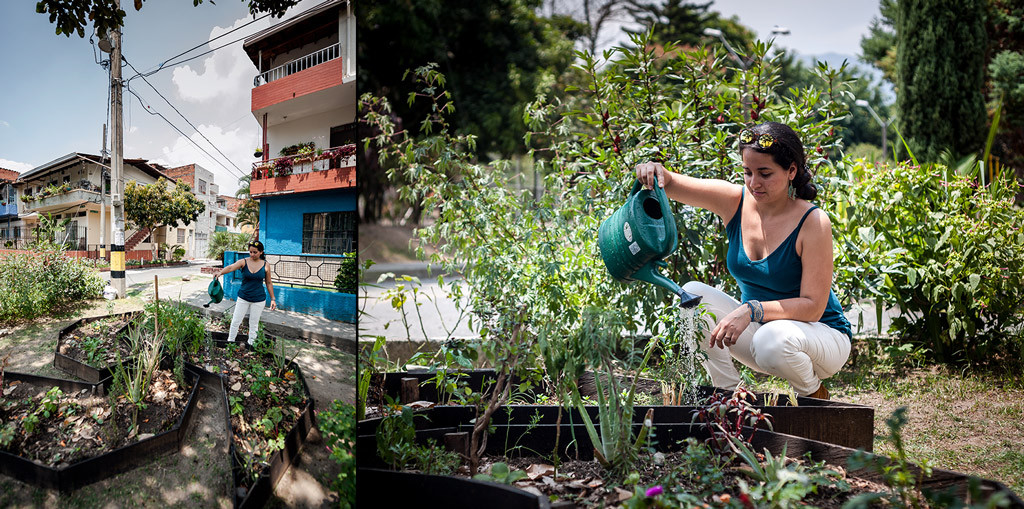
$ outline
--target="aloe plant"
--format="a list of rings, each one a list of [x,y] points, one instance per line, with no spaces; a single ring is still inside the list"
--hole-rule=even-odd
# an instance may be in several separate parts
[[[159,355],[161,343],[156,332],[150,337],[143,333],[143,327],[136,326],[129,328],[126,338],[129,344],[130,356],[127,363],[123,362],[119,348],[115,348],[117,362],[114,373],[115,381],[122,390],[125,397],[133,406],[132,417],[131,433],[137,433],[137,423],[138,411],[146,406],[144,400],[148,394],[153,375],[159,362]]]

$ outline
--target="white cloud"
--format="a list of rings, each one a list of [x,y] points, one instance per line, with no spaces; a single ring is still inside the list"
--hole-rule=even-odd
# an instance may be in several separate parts
[[[233,104],[239,101],[246,102],[251,88],[251,78],[256,74],[256,70],[242,48],[241,42],[215,52],[204,58],[195,70],[188,64],[174,68],[172,79],[180,96],[187,101],[196,102],[206,102],[215,99],[222,100],[226,99]],[[247,17],[237,21],[229,28],[215,27],[211,30],[210,39],[214,38],[251,21]],[[234,33],[230,37],[255,32],[254,28],[264,22],[260,22]],[[211,44],[219,45],[227,41],[220,40]]]
[[[36,165],[14,161],[9,160],[0,158],[0,168],[7,169],[23,173],[36,167]]]
[[[202,60],[195,69],[188,64],[174,68],[172,80],[180,97],[190,102],[207,102],[217,98],[219,102],[232,105],[239,103],[249,107],[250,92],[257,70],[243,49],[241,41],[214,52]],[[220,40],[208,44],[210,49],[246,35],[250,35],[299,14],[323,1],[321,0],[302,0],[281,19],[265,18]],[[215,26],[210,33],[211,40],[217,37],[252,21],[250,17],[242,17],[226,28]]]
[[[7,122],[3,120],[0,120],[0,127],[10,127],[10,124]]]
[[[238,168],[244,175],[249,173],[253,160],[253,140],[258,138],[257,129],[242,127],[224,131],[220,126],[198,125],[199,131],[208,138],[238,167],[237,169],[228,162],[218,163],[212,160],[184,137],[178,136],[171,146],[166,146],[161,149],[162,156],[152,161],[167,166],[177,166],[195,163],[213,172],[222,194],[232,194],[238,188]],[[189,137],[221,162],[223,158],[196,132]],[[222,164],[226,165],[230,170],[224,168]]]

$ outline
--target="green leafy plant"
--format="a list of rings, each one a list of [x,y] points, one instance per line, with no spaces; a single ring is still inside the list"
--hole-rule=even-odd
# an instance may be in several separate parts
[[[358,260],[355,252],[345,253],[341,261],[339,270],[334,283],[337,291],[348,293],[355,294],[358,288],[359,281],[358,278]]]
[[[22,423],[22,427],[27,434],[31,434],[35,432],[39,425],[40,419],[38,415],[34,413],[28,415],[23,419]]]
[[[744,482],[740,486],[742,492],[750,494],[752,498],[772,507],[784,508],[802,506],[801,502],[808,494],[816,493],[819,486],[834,486],[843,491],[849,490],[849,485],[842,479],[842,475],[838,472],[824,467],[824,463],[815,463],[808,467],[789,460],[786,456],[787,446],[783,447],[778,456],[774,456],[766,449],[762,459],[745,443],[735,436],[729,436],[729,446],[750,469],[740,471],[758,483],[750,489]]]
[[[413,422],[415,414],[411,408],[403,406],[400,412],[383,418],[378,426],[376,433],[377,450],[379,457],[387,463],[394,469],[401,469],[412,460],[414,456],[412,450],[415,446],[415,427]]]
[[[0,448],[7,448],[16,436],[16,424],[13,422],[5,422],[0,421]]]
[[[318,425],[332,459],[340,465],[340,472],[336,478],[332,480],[331,489],[339,493],[339,509],[351,509],[355,507],[356,472],[355,445],[356,431],[355,407],[340,400],[334,400],[328,410],[317,413]]]
[[[274,432],[283,419],[282,411],[280,407],[270,407],[267,411],[262,419],[257,422],[256,427],[265,434],[269,436],[273,436]]]
[[[839,194],[841,218],[833,221],[839,253],[836,260],[837,287],[849,290],[851,299],[872,299],[885,306],[898,307],[901,314],[893,320],[890,330],[899,335],[899,345],[911,345],[907,355],[923,355],[939,363],[985,365],[997,358],[1001,364],[1019,358],[1024,346],[1021,326],[1024,322],[1024,311],[1017,304],[1017,292],[1024,282],[1024,252],[1017,248],[1024,242],[1024,211],[1012,203],[1020,188],[1010,175],[1001,176],[987,186],[982,186],[972,177],[959,175],[948,167],[937,165],[918,166],[908,163],[879,167],[857,161],[848,168],[853,181],[847,192]]]
[[[230,395],[228,398],[229,402],[230,412],[231,415],[242,415],[244,411],[244,407],[242,403],[244,401],[242,397],[234,395]]]
[[[152,335],[146,334],[141,326],[129,326],[126,336],[130,352],[128,362],[124,363],[119,349],[115,349],[117,360],[114,371],[115,384],[121,389],[124,396],[132,405],[131,433],[137,433],[137,420],[139,410],[146,407],[145,399],[148,394],[153,375],[159,363],[159,355],[161,344],[157,330]]]
[[[40,400],[36,413],[47,419],[56,414],[60,404],[60,399],[63,393],[59,388],[55,386],[48,390],[44,396]]]
[[[105,349],[102,348],[102,338],[96,337],[90,337],[84,339],[81,344],[81,347],[86,357],[86,361],[89,365],[98,366],[106,357]]]
[[[511,470],[505,462],[496,462],[491,467],[490,473],[476,474],[473,479],[494,482],[502,484],[510,485],[517,481],[527,477],[526,472],[519,470]]]
[[[648,411],[639,435],[633,438],[633,409],[638,377],[634,377],[625,387],[619,380],[614,354],[621,348],[624,339],[621,333],[624,319],[620,312],[597,309],[587,309],[582,316],[583,326],[578,332],[580,345],[589,353],[588,357],[595,369],[595,378],[599,431],[594,425],[580,395],[578,387],[574,386],[572,397],[594,446],[594,453],[601,465],[620,478],[632,469],[641,447],[652,425],[653,409]],[[652,338],[645,349],[643,358],[635,368],[635,372],[643,372],[657,343],[657,338]]]

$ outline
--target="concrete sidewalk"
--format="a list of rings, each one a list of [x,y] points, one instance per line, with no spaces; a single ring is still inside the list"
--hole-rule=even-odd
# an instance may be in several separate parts
[[[219,266],[220,262],[214,260],[183,267],[144,269],[126,273],[129,285],[129,293],[137,292],[145,298],[152,298],[152,284],[154,275],[160,278],[160,298],[184,301],[201,311],[209,311],[212,316],[219,318],[223,312],[233,313],[235,301],[226,299],[219,303],[211,304],[209,308],[202,307],[210,301],[207,291],[213,275],[200,273],[202,267]],[[319,344],[335,349],[355,354],[357,350],[357,334],[355,324],[331,320],[321,317],[283,310],[271,310],[267,307],[261,315],[261,320],[268,333],[292,339],[296,339]]]

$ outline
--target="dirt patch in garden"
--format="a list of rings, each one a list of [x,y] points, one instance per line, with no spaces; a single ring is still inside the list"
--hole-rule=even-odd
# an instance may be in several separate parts
[[[179,419],[190,395],[191,385],[188,381],[180,386],[169,370],[157,370],[145,400],[146,406],[137,412],[137,429],[132,430],[133,420],[133,404],[120,398],[112,408],[110,398],[90,395],[88,389],[66,394],[58,388],[42,383],[25,383],[15,380],[5,380],[3,388],[3,403],[0,407],[0,422],[15,426],[10,429],[14,438],[6,449],[13,454],[53,467],[59,468],[121,448],[172,428]]]
[[[524,472],[528,477],[514,483],[516,487],[560,501],[571,501],[579,507],[610,507],[617,506],[635,495],[634,487],[612,480],[598,462],[573,460],[563,462],[555,476],[554,467],[543,458],[536,457],[508,458],[507,463],[510,470]],[[665,492],[688,492],[696,494],[708,491],[713,484],[723,487],[714,495],[716,504],[728,504],[730,499],[740,496],[739,481],[750,483],[750,478],[742,472],[749,468],[745,464],[735,463],[721,471],[722,477],[704,478],[695,470],[691,479],[690,472],[684,472],[673,478],[671,483],[665,483],[664,476],[676,466],[687,464],[684,452],[670,452],[656,458],[646,454],[636,463],[637,485],[642,487],[661,486]],[[884,485],[862,479],[847,476],[842,466],[829,466],[851,487],[847,493],[828,486],[820,486],[816,493],[807,495],[800,503],[823,508],[838,508],[847,500],[861,493],[880,492],[887,491]],[[494,461],[507,461],[502,458],[486,458],[482,471],[489,474]],[[787,463],[807,468],[811,466],[806,460],[795,458]]]

